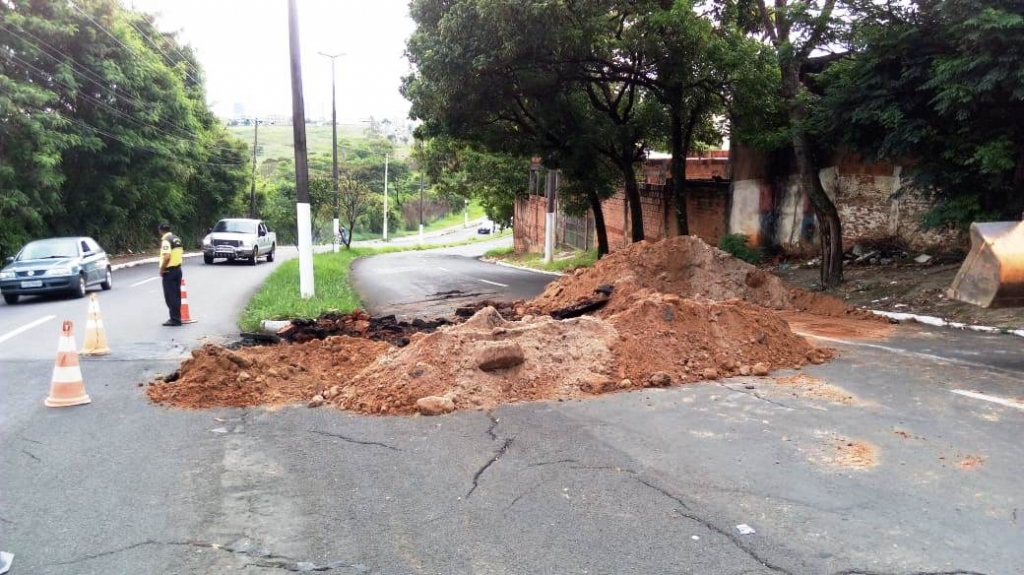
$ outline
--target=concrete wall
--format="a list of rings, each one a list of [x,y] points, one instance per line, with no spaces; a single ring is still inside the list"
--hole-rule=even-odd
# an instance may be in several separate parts
[[[770,174],[771,165],[779,165],[780,158],[772,158],[749,147],[737,146],[726,163],[726,152],[716,152],[705,157],[687,158],[689,231],[715,246],[725,233],[744,233],[757,245],[779,245],[788,251],[813,253],[818,250],[818,227],[810,203],[792,172],[791,158],[781,176]],[[901,189],[901,166],[867,163],[852,155],[836,156],[820,174],[823,187],[836,203],[843,226],[844,246],[849,249],[857,241],[899,238],[915,249],[926,249],[953,241],[955,234],[921,230],[921,219],[930,206],[926,199],[912,190]],[[664,183],[669,175],[670,159],[659,159],[647,161],[641,171],[646,182],[641,185],[641,202],[644,215],[644,237],[652,242],[675,235],[677,229],[672,199]],[[515,218],[515,245],[517,251],[543,251],[544,199],[541,195],[517,199]],[[631,225],[624,192],[620,191],[602,204],[610,249],[615,250],[630,244]],[[570,222],[559,212],[556,237],[561,245],[565,243],[567,225],[584,230],[593,230],[592,218],[585,224]],[[732,182],[694,181],[699,174],[720,178],[729,173],[735,178]],[[596,238],[589,237],[588,245],[596,247]]]
[[[853,155],[841,155],[834,158],[829,166],[822,169],[819,176],[826,192],[835,202],[842,223],[844,247],[850,248],[855,242],[897,237],[913,248],[924,249],[947,243],[955,237],[952,233],[921,230],[921,220],[931,204],[922,195],[911,189],[901,189],[901,167],[897,165],[867,163]],[[812,208],[795,175],[772,178],[769,172],[768,157],[749,148],[737,147],[733,168],[735,176],[729,220],[729,232],[746,234],[758,245],[777,244],[789,251],[817,251],[818,229]]]

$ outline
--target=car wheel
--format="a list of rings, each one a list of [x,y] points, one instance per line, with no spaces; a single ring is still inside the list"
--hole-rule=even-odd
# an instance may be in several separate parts
[[[268,263],[273,262],[275,257],[275,254],[276,246],[272,246],[271,251],[267,254],[266,258]]]
[[[251,264],[255,267],[258,263],[259,252],[258,247],[254,247],[252,253],[251,260]]]
[[[112,277],[112,273],[109,267],[106,271],[105,279],[100,285],[103,290],[110,290],[113,285]]]
[[[77,298],[85,297],[87,290],[87,286],[86,279],[84,274],[79,276],[77,286],[73,290],[73,296]]]
[[[209,265],[214,263],[214,257],[211,255],[204,254],[203,259],[204,263]]]
[[[19,299],[19,294],[3,294],[3,298],[8,305],[13,305],[17,303]]]

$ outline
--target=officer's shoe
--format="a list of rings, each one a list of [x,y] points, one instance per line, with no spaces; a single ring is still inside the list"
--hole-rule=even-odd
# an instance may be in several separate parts
[[[164,326],[181,326],[182,322],[179,320],[170,319],[161,324]]]

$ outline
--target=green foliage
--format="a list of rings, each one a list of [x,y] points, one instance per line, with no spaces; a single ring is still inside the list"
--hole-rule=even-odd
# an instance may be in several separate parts
[[[125,9],[116,0],[83,0],[71,3],[54,0],[11,0],[0,4],[0,218],[0,254],[11,254],[24,240],[49,235],[92,235],[110,251],[149,246],[155,242],[155,227],[162,219],[171,222],[187,244],[194,244],[212,216],[234,214],[248,175],[245,149],[231,141],[206,107],[201,71],[190,49],[175,38],[156,29],[150,16]]]
[[[1018,219],[1024,207],[1024,70],[1024,4],[1007,0],[930,0],[869,15],[873,17],[859,29],[857,55],[830,68],[821,79],[826,94],[818,113],[819,130],[825,135],[852,148],[873,159],[887,159],[905,164],[903,184],[926,192],[938,201],[924,223],[933,226],[954,225],[964,230],[972,219]]]
[[[760,262],[763,256],[761,250],[750,245],[749,237],[744,234],[729,234],[722,237],[719,242],[719,248],[737,258],[752,264]]]
[[[500,153],[492,153],[471,144],[463,143],[448,137],[435,137],[423,143],[422,154],[428,175],[440,194],[459,200],[473,198],[482,206],[488,218],[502,225],[510,225],[513,215],[515,197],[527,194],[527,173],[530,160],[525,157]]]

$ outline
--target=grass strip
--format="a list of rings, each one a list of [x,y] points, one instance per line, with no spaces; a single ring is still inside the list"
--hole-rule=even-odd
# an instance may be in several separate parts
[[[361,307],[361,303],[349,279],[351,265],[354,260],[363,257],[405,251],[417,251],[466,245],[491,239],[495,236],[485,236],[441,245],[388,246],[377,248],[361,248],[343,249],[336,253],[332,252],[313,255],[315,296],[308,299],[302,299],[299,294],[299,258],[293,258],[283,262],[269,275],[255,295],[251,298],[241,316],[239,326],[243,332],[259,330],[261,321],[297,318],[312,318],[331,310],[348,313]]]
[[[543,254],[537,253],[528,253],[516,254],[511,247],[495,248],[485,253],[485,258],[511,264],[538,270],[554,272],[566,272],[579,268],[592,267],[598,259],[596,250],[592,251],[585,251],[579,250],[571,252],[564,252],[556,254],[552,262],[548,264],[543,263]]]

